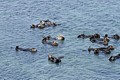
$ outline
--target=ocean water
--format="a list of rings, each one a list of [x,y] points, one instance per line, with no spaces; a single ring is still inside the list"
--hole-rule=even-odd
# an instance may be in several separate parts
[[[87,34],[91,34],[98,33],[103,36],[106,34],[111,35],[116,34],[120,34],[120,0],[0,0],[0,80],[120,80],[120,60],[116,60],[115,62],[109,62],[108,58],[112,55],[120,54],[120,41],[111,40],[109,45],[114,45],[116,49],[109,55],[104,55],[106,54],[101,53],[97,56],[92,53],[90,55],[87,51],[82,50],[87,50],[89,46],[94,47],[103,47],[103,45],[94,44],[89,41],[89,39],[78,39],[77,36],[82,33]],[[55,37],[60,34],[65,36],[65,42],[59,42],[59,47],[53,47],[49,45],[45,45],[41,43],[42,37],[49,35]],[[51,27],[43,29],[30,29],[30,25],[34,23],[35,24],[39,23],[40,20],[45,20],[48,19],[54,22],[61,24],[61,25],[55,27]],[[47,56],[49,53],[57,57],[60,56],[64,56],[61,63],[57,65],[48,61]],[[37,48],[38,52],[34,54],[29,52],[25,52],[21,51],[17,52],[15,50],[15,46],[18,46],[28,48],[34,47]]]

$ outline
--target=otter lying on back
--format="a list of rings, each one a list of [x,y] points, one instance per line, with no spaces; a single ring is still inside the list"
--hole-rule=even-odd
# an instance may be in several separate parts
[[[47,40],[47,38],[43,38],[42,42],[43,44],[47,44],[53,46],[58,46],[58,43],[56,41],[52,41],[52,42]]]
[[[115,55],[117,56],[111,56],[109,59],[109,61],[115,61],[116,59],[120,59],[120,54]]]
[[[59,57],[57,58],[49,54],[48,56],[48,60],[50,60],[52,62],[56,63],[60,63],[62,58],[64,58],[64,56]]]
[[[17,51],[21,50],[22,51],[28,51],[33,52],[37,52],[37,49],[35,48],[21,48],[18,46],[16,46],[15,50]]]
[[[119,40],[120,38],[120,36],[117,34],[116,34],[111,37],[114,39]]]

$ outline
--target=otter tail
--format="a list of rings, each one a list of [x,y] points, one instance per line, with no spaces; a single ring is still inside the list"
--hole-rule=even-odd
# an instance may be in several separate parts
[[[60,57],[57,58],[60,59],[64,58],[64,56],[60,56]]]

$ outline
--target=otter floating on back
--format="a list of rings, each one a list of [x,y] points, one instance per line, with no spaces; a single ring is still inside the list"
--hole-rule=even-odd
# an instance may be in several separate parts
[[[33,52],[37,52],[37,49],[35,48],[21,48],[18,46],[16,46],[15,50],[17,51],[21,50],[19,51],[28,51]]]
[[[117,56],[111,56],[109,59],[109,61],[115,61],[116,59],[120,59],[120,54],[115,55]]]
[[[57,58],[49,54],[48,56],[48,60],[50,60],[52,62],[56,63],[60,63],[62,58],[64,58],[64,56],[61,56]]]
[[[42,41],[43,44],[47,44],[53,46],[58,46],[59,45],[56,41],[52,41],[52,42],[47,40],[45,37]]]
[[[120,38],[120,36],[117,34],[114,35],[110,38],[116,39],[114,40],[119,40]]]

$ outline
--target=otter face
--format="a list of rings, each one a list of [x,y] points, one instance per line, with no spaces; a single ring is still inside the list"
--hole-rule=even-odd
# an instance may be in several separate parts
[[[44,26],[45,22],[46,21],[41,21],[41,25],[42,23]]]
[[[52,55],[49,54],[48,57],[49,61],[50,59],[51,61]]]
[[[33,24],[32,23],[31,28],[34,28],[37,27]]]
[[[31,52],[37,52],[37,49],[35,48],[31,48]]]
[[[98,34],[94,34],[95,39],[96,38],[100,38],[100,35]]]
[[[49,39],[50,41],[51,36],[50,35],[46,37],[48,41]]]
[[[94,49],[94,54],[98,54],[99,53],[99,49]]]
[[[60,35],[56,38],[59,40],[64,40],[65,38],[61,35]]]
[[[19,50],[19,46],[16,46],[15,50],[16,49],[17,52]]]

